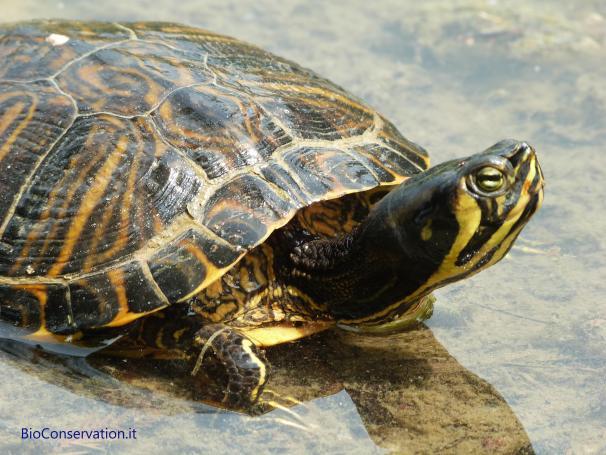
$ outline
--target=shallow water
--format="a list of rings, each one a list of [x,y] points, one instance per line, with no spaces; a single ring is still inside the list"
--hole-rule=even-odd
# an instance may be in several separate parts
[[[525,447],[528,439],[537,453],[606,453],[606,293],[605,284],[606,127],[606,3],[588,0],[574,6],[562,1],[511,2],[462,0],[453,2],[380,0],[374,2],[268,1],[194,1],[170,2],[166,0],[119,2],[3,0],[1,21],[56,17],[120,21],[159,20],[183,22],[242,38],[316,70],[377,107],[408,137],[429,149],[434,163],[482,150],[505,136],[525,139],[536,147],[547,180],[544,206],[526,228],[508,258],[487,272],[439,291],[433,318],[426,323],[437,340],[423,331],[381,339],[357,339],[341,334],[312,340],[277,352],[277,384],[304,403],[253,418],[230,413],[219,413],[168,391],[147,394],[141,383],[89,377],[35,356],[31,362],[0,353],[0,444],[13,453],[43,448],[73,452],[143,450],[154,453],[171,448],[189,452],[202,448],[212,451],[370,452],[396,451],[409,454],[428,446],[440,452],[477,451],[510,453]],[[112,426],[138,428],[138,441],[81,445],[20,441],[20,427],[90,428]],[[400,356],[385,356],[394,345]]]

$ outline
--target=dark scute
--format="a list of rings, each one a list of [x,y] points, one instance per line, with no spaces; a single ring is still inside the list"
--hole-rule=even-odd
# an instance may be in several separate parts
[[[131,313],[145,313],[166,306],[168,302],[156,292],[153,285],[143,272],[142,265],[135,261],[131,261],[116,269],[110,270],[81,279],[76,280],[70,284],[72,308],[75,324],[78,329],[87,329],[101,327],[114,320],[120,309],[121,298]]]
[[[260,171],[264,178],[282,190],[286,192],[291,199],[291,203],[297,205],[297,207],[302,207],[306,205],[310,202],[310,198],[288,172],[288,170],[275,163],[270,163]]]
[[[156,283],[171,302],[175,302],[192,292],[202,284],[208,272],[207,268],[203,261],[208,261],[211,256],[218,267],[229,265],[238,257],[236,252],[205,237],[200,232],[189,230],[167,245],[158,253],[153,256],[148,262],[149,267]]]
[[[257,243],[267,234],[269,226],[285,218],[296,207],[293,203],[284,199],[278,194],[264,181],[253,175],[243,175],[220,187],[210,198],[206,206],[203,220],[204,224],[216,234],[231,244],[243,247],[249,247]]]
[[[8,125],[0,133],[0,144],[7,146],[9,139],[13,141],[4,155],[0,155],[0,223],[14,202],[16,196],[32,171],[39,158],[48,152],[50,147],[69,125],[75,114],[75,108],[66,96],[58,94],[48,81],[32,84],[0,83],[0,123]],[[2,266],[0,262],[0,271]]]
[[[361,110],[351,105],[342,103],[336,100],[332,91],[327,91],[324,95],[312,94],[307,94],[305,84],[301,86],[295,86],[281,90],[253,90],[254,95],[266,97],[260,100],[263,106],[270,114],[281,119],[287,128],[299,136],[306,139],[335,140],[360,135],[371,128],[374,120],[370,110]]]
[[[52,20],[50,21],[34,21],[0,25],[0,79],[23,80],[39,79],[51,76],[60,70],[72,60],[103,45],[128,38],[128,32],[112,24],[101,23]],[[66,36],[70,38],[64,45],[53,45],[48,38],[52,34]]]
[[[382,118],[383,124],[383,130],[380,135],[385,144],[403,155],[422,170],[427,169],[428,168],[429,158],[428,152],[422,147],[404,137],[393,124],[384,118]]]
[[[340,150],[319,148],[304,147],[285,152],[283,158],[304,185],[306,191],[315,196],[320,197],[331,191],[349,192],[353,190],[361,190],[376,187],[379,183],[369,170],[359,160]]]
[[[84,113],[99,112],[109,112],[124,115],[141,115],[153,109],[170,92],[188,85],[207,82],[212,78],[204,63],[203,56],[175,50],[161,44],[141,41],[130,41],[113,47],[100,50],[73,64],[60,75],[57,80],[62,89],[74,97],[77,102],[79,110]]]
[[[67,287],[62,286],[48,285],[48,295],[45,307],[45,313],[46,327],[50,332],[58,334],[68,334],[75,333],[77,329],[71,320],[70,309],[70,304],[67,295]]]
[[[195,197],[202,183],[189,164],[176,151],[167,148],[146,119],[123,119],[101,114],[97,117],[79,118],[53,151],[40,165],[31,183],[22,196],[6,229],[0,247],[6,254],[0,260],[0,273],[13,276],[30,276],[32,268],[37,275],[47,273],[64,251],[67,237],[77,232],[77,241],[62,264],[61,274],[94,271],[108,264],[119,262],[127,255],[139,249],[177,216],[185,212],[187,204]],[[89,212],[83,211],[84,201],[88,201]]]
[[[289,143],[291,139],[252,99],[239,93],[215,86],[196,86],[182,89],[171,95],[152,115],[161,132],[171,145],[184,151],[190,158],[201,166],[209,179],[214,179],[225,175],[244,166],[254,165],[267,159],[279,147]]]
[[[154,288],[153,284],[144,273],[142,269],[142,265],[133,261],[122,267],[124,279],[124,287],[128,304],[129,311],[133,313],[146,313],[164,306],[168,303],[164,298],[160,297]]]
[[[74,327],[71,323],[69,300],[67,294],[67,287],[59,284],[6,285],[2,284],[0,288],[0,319],[22,329],[20,335],[32,333],[42,328],[43,316],[44,311],[45,328],[52,333],[59,334],[67,334],[75,332]]]
[[[411,176],[421,172],[417,164],[413,164],[411,161],[395,151],[381,144],[369,144],[362,146],[354,147],[353,150],[357,158],[373,171],[382,182],[388,183],[394,181],[394,175],[398,175]]]
[[[188,203],[196,196],[202,184],[200,179],[191,168],[176,152],[169,150],[152,166],[147,174],[142,178],[151,204],[156,210],[162,220],[167,223],[179,214],[184,212]]]
[[[20,289],[11,285],[0,284],[0,320],[17,327],[23,328],[25,333],[29,333],[34,332],[40,328],[41,322],[41,314],[40,303],[38,299],[34,294],[23,289]]]
[[[87,329],[101,327],[113,320],[120,310],[120,307],[114,287],[106,273],[101,273],[77,280],[69,284],[74,322],[79,329]]]

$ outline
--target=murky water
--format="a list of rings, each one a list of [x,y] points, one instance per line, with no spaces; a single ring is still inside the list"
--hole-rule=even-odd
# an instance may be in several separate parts
[[[462,0],[453,2],[382,0],[373,2],[257,1],[64,1],[1,0],[1,21],[56,17],[123,21],[143,19],[185,22],[250,41],[318,71],[374,105],[412,139],[430,149],[434,163],[482,150],[504,136],[528,140],[538,151],[547,180],[545,204],[525,230],[509,257],[491,270],[440,291],[430,328],[386,338],[358,338],[344,334],[328,334],[272,353],[277,373],[272,387],[303,402],[256,418],[212,410],[177,392],[162,376],[129,366],[122,370],[146,374],[114,380],[109,369],[90,372],[85,365],[58,362],[38,355],[24,362],[29,353],[8,345],[0,356],[0,446],[14,453],[42,448],[67,452],[145,450],[151,454],[175,448],[185,452],[270,451],[357,453],[424,451],[512,453],[532,447],[539,453],[606,453],[606,240],[606,157],[606,3],[588,0],[574,5],[561,1],[512,2]],[[44,428],[136,427],[137,441],[75,444],[21,441],[21,427]]]

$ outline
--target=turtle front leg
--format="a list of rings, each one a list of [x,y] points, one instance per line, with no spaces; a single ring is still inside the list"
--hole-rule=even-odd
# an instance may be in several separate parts
[[[194,345],[201,350],[195,365],[192,371],[192,375],[196,375],[200,369],[205,357],[211,351],[224,368],[227,375],[227,384],[222,402],[231,407],[247,407],[256,403],[268,379],[269,367],[262,350],[255,345],[247,336],[235,329],[222,324],[210,324],[202,327],[194,336]]]

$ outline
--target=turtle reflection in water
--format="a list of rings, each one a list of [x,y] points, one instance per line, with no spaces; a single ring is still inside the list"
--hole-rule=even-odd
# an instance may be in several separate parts
[[[194,439],[183,437],[172,450],[187,449],[201,433],[209,447],[229,433],[229,447],[247,447],[250,452],[288,449],[310,453],[329,453],[336,450],[373,452],[367,448],[376,445],[395,453],[485,453],[530,454],[533,450],[525,430],[508,404],[492,386],[459,364],[421,323],[409,330],[386,336],[359,335],[336,330],[318,334],[294,344],[277,346],[266,353],[272,366],[271,386],[265,388],[255,409],[257,413],[270,412],[252,418],[207,407],[206,403],[212,404],[222,387],[215,374],[204,378],[204,387],[198,386],[205,369],[196,378],[188,374],[191,368],[186,359],[159,362],[151,358],[120,359],[99,354],[83,358],[55,355],[14,342],[0,341],[0,357],[4,365],[61,388],[46,399],[48,407],[65,395],[63,389],[79,396],[92,399],[95,403],[69,412],[55,423],[70,422],[75,414],[88,421],[111,418],[114,426],[128,428],[134,415],[142,433],[161,426],[165,433],[158,435],[164,442],[181,418],[195,433]],[[138,444],[156,445],[158,440],[143,438]],[[129,342],[126,335],[119,343]],[[113,405],[108,409],[100,401]],[[366,430],[361,432],[360,422]],[[43,384],[35,387],[49,388]]]
[[[432,290],[483,270],[501,259],[542,201],[543,177],[533,149],[526,143],[506,139],[478,154],[429,168],[426,150],[405,139],[387,119],[336,85],[291,62],[234,39],[181,25],[150,23],[112,24],[68,22],[31,22],[0,26],[0,117],[0,316],[10,337],[36,343],[92,344],[120,329],[134,331],[133,343],[117,353],[123,355],[189,358],[195,375],[210,362],[221,367],[227,378],[221,399],[227,406],[248,406],[257,401],[270,374],[262,349],[325,330],[335,324],[362,329],[413,317]]]

